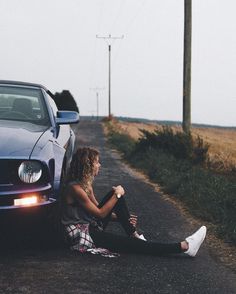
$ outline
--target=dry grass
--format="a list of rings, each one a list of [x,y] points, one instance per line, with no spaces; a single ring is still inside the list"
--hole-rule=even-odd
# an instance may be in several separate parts
[[[205,127],[203,128],[193,127],[192,132],[193,136],[200,136],[204,141],[210,145],[209,150],[210,164],[215,170],[224,171],[236,171],[236,130],[232,129],[216,128],[209,128]],[[133,139],[138,140],[142,134],[140,129],[143,129],[152,132],[157,128],[161,128],[162,126],[158,124],[151,123],[149,124],[145,123],[131,122],[127,122],[115,121],[116,130],[120,132],[125,133],[132,137]],[[182,131],[181,127],[176,125],[171,127],[176,131]]]

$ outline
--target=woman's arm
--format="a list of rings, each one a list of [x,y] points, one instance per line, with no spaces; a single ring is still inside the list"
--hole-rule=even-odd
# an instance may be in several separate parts
[[[99,203],[96,198],[93,191],[93,189],[91,186],[90,193],[89,197],[93,203],[97,206],[99,205]],[[111,215],[111,220],[114,221],[118,221],[118,220],[116,215],[113,211]]]
[[[100,208],[97,207],[91,200],[87,195],[83,189],[78,185],[73,185],[72,188],[72,194],[74,199],[79,202],[88,213],[98,218],[105,218],[111,211],[115,205],[117,203],[118,199],[116,195],[121,194],[123,197],[124,193],[124,189],[120,186],[115,187],[114,189],[114,193],[110,199]]]

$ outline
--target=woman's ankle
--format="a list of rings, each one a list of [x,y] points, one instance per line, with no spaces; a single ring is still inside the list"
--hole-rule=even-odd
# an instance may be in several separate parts
[[[181,248],[183,252],[187,251],[189,249],[188,242],[187,241],[183,241],[179,244],[181,244]]]
[[[130,236],[137,238],[139,238],[139,235],[137,231],[136,231]]]

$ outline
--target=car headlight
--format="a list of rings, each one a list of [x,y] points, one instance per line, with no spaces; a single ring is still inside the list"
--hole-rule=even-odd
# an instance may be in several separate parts
[[[26,183],[33,183],[37,182],[40,178],[42,174],[42,167],[40,163],[36,161],[26,161],[22,162],[18,169],[18,173],[20,180]]]

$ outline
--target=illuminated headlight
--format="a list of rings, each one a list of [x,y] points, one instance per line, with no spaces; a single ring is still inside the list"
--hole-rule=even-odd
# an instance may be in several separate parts
[[[48,197],[46,195],[34,194],[29,194],[27,195],[23,195],[21,196],[23,197],[14,199],[14,206],[30,206],[45,203],[43,202],[48,201]]]
[[[18,173],[20,180],[26,183],[33,183],[37,182],[40,178],[42,174],[42,167],[40,163],[36,161],[26,161],[22,162],[18,169]]]
[[[17,206],[25,206],[30,205],[37,204],[38,201],[36,196],[29,196],[31,197],[27,197],[20,199],[14,199],[14,205]]]

